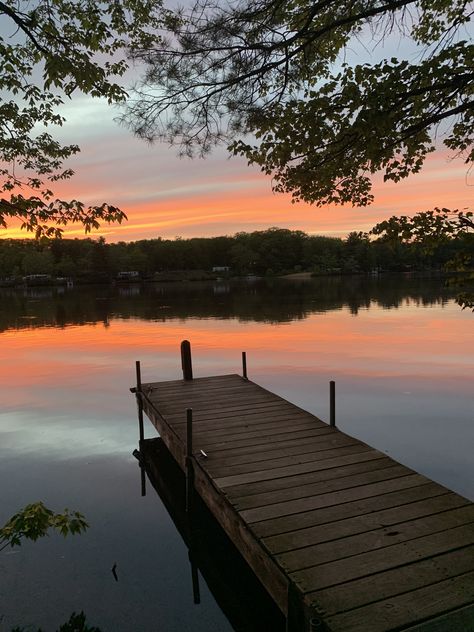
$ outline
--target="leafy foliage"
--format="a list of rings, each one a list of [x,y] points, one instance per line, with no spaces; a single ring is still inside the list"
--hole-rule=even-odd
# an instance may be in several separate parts
[[[86,618],[84,612],[77,613],[72,613],[68,621],[60,626],[57,632],[101,632],[99,628],[95,627],[96,626],[90,627],[86,622]],[[25,628],[16,627],[10,632],[27,632]],[[44,632],[40,627],[36,632]]]
[[[26,506],[8,520],[6,524],[0,529],[0,551],[8,547],[21,546],[22,540],[25,539],[35,541],[47,535],[49,530],[53,529],[64,536],[71,534],[79,534],[85,531],[89,527],[83,515],[76,511],[71,512],[66,508],[63,513],[55,513],[44,505],[41,501]]]
[[[200,0],[188,11],[176,11],[174,20],[168,20],[170,39],[131,47],[131,55],[147,68],[123,119],[138,135],[149,140],[159,138],[180,144],[183,154],[206,153],[215,143],[226,142],[232,153],[242,155],[273,177],[275,190],[292,192],[294,199],[320,204],[348,202],[362,207],[373,201],[371,175],[381,170],[386,180],[398,181],[421,169],[427,155],[435,149],[436,135],[442,136],[444,145],[471,163],[474,157],[472,141],[474,67],[472,46],[466,27],[471,18],[472,6],[465,0],[345,0],[339,2],[300,0],[243,0],[225,3],[215,0]],[[420,54],[351,65],[346,58],[357,41],[371,51],[391,35],[403,35]],[[247,140],[250,133],[258,142]]]
[[[452,255],[444,264],[445,269],[454,273],[466,273],[463,277],[455,282],[459,284],[472,283],[474,276],[472,272],[474,265],[474,213],[469,211],[451,211],[445,208],[437,208],[433,211],[419,213],[410,218],[406,216],[393,217],[376,225],[372,230],[370,234],[379,236],[379,241],[390,244],[395,247],[400,244],[411,244],[415,246],[420,246],[424,255],[429,256],[456,240],[461,243],[461,247],[452,253]],[[457,298],[457,302],[463,309],[467,308],[474,309],[474,292],[461,292]]]
[[[120,271],[134,270],[140,273],[141,278],[167,281],[222,276],[222,271],[212,272],[213,268],[229,267],[229,276],[248,275],[276,275],[304,271],[310,271],[319,274],[345,274],[373,272],[443,271],[450,262],[450,271],[466,271],[474,267],[474,234],[466,229],[459,230],[454,226],[443,227],[443,220],[431,211],[413,218],[403,217],[390,219],[374,227],[371,235],[353,230],[345,239],[307,234],[303,232],[277,228],[251,232],[242,232],[229,236],[169,240],[161,238],[134,242],[106,243],[104,239],[18,240],[0,240],[0,269],[7,278],[0,279],[0,284],[13,286],[20,283],[22,274],[44,274],[73,277],[77,283],[113,281]],[[450,213],[446,220],[454,223],[455,219]]]
[[[67,201],[56,198],[50,187],[57,181],[70,178],[74,172],[62,165],[65,160],[79,151],[78,145],[63,145],[53,137],[49,129],[64,125],[65,119],[59,112],[60,105],[79,92],[107,99],[109,103],[124,102],[127,93],[118,81],[128,68],[124,50],[132,43],[144,45],[161,23],[161,3],[149,0],[118,0],[112,3],[89,0],[51,0],[47,2],[19,0],[8,0],[0,3],[3,34],[0,38],[1,67],[0,72],[0,185],[5,197],[0,197],[0,227],[6,227],[8,218],[20,218],[23,228],[38,235],[60,235],[62,226],[68,223],[82,223],[86,232],[98,227],[100,221],[121,221],[126,218],[124,212],[108,203],[87,207],[78,200]]]
[[[394,216],[378,224],[371,230],[371,234],[380,236],[381,240],[409,242],[422,244],[427,250],[431,250],[442,241],[447,242],[451,238],[464,236],[474,229],[473,212],[437,208],[433,211],[417,213],[413,217],[401,216]]]

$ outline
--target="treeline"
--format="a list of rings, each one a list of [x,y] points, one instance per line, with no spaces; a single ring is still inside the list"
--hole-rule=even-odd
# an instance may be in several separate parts
[[[109,281],[121,271],[138,271],[143,278],[153,278],[157,273],[162,276],[174,271],[200,271],[210,273],[213,268],[228,268],[230,276],[253,275],[273,275],[304,271],[320,274],[338,274],[369,273],[375,270],[388,272],[438,270],[466,248],[474,253],[474,243],[471,235],[444,240],[437,245],[426,248],[422,244],[384,238],[372,239],[366,234],[353,232],[345,239],[309,235],[303,232],[276,228],[227,236],[168,240],[160,238],[133,242],[106,243],[104,239],[15,240],[9,239],[0,240],[0,278],[13,278],[33,274],[49,274],[53,276],[71,277],[79,281]]]

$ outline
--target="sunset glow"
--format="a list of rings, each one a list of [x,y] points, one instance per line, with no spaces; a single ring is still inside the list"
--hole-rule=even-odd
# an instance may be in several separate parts
[[[375,202],[369,207],[359,208],[330,206],[321,208],[303,203],[292,204],[290,195],[272,193],[271,179],[239,158],[229,158],[224,148],[219,148],[206,159],[178,159],[176,149],[162,144],[147,145],[113,122],[114,111],[85,98],[70,103],[65,114],[68,120],[62,133],[64,142],[79,143],[82,153],[69,162],[76,172],[72,180],[55,184],[55,194],[64,199],[79,198],[87,204],[99,204],[105,201],[119,207],[127,213],[128,221],[121,225],[105,225],[91,236],[103,235],[109,242],[143,239],[225,235],[243,231],[261,230],[274,226],[316,234],[345,237],[352,230],[368,231],[378,222],[393,215],[409,214],[444,206],[452,209],[472,206],[474,178],[469,173],[462,159],[451,160],[449,154],[442,149],[429,156],[422,172],[399,183],[383,183],[380,174],[374,177]],[[29,237],[13,221],[8,230],[0,230],[0,237]],[[81,226],[69,226],[64,233],[66,237],[84,237]]]
[[[196,376],[209,374],[209,364],[215,362],[219,372],[235,373],[240,371],[240,353],[244,348],[249,351],[253,368],[268,374],[281,357],[299,370],[324,375],[350,372],[366,379],[380,379],[384,377],[411,379],[442,379],[449,367],[461,378],[472,360],[465,350],[465,340],[470,336],[471,316],[453,303],[443,309],[443,319],[436,318],[432,310],[418,310],[415,324],[409,309],[387,311],[381,320],[381,308],[375,305],[360,311],[357,320],[348,319],[347,308],[324,315],[311,315],[292,327],[272,326],[265,322],[242,323],[237,319],[171,319],[161,322],[116,318],[105,324],[99,322],[82,326],[68,326],[66,330],[48,327],[24,328],[19,337],[17,329],[7,330],[2,335],[3,344],[10,350],[12,361],[0,367],[0,377],[6,395],[10,395],[3,405],[16,407],[21,393],[26,394],[23,384],[29,383],[28,395],[36,388],[55,388],[60,375],[61,384],[80,385],[94,374],[114,384],[117,379],[133,380],[134,359],[142,359],[145,373],[153,375],[153,379],[176,379],[180,377],[179,364],[176,360],[180,341],[186,338],[192,339],[196,366]],[[455,342],[446,324],[452,321],[458,334]],[[393,359],[387,364],[387,356]],[[18,381],[20,371],[23,379]]]

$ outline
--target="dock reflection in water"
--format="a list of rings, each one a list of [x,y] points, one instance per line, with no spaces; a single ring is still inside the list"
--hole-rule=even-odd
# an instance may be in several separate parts
[[[275,632],[283,632],[285,628],[285,618],[235,547],[199,497],[195,495],[191,512],[187,515],[185,505],[185,476],[169,452],[161,439],[157,438],[141,442],[141,463],[151,484],[159,496],[189,550],[190,566],[190,600],[192,584],[192,597],[195,603],[199,603],[199,585],[198,570],[206,582],[218,604],[236,632],[261,632],[266,629]]]

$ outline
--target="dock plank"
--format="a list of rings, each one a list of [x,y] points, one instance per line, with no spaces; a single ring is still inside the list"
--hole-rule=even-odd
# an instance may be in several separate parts
[[[408,474],[403,476],[385,481],[355,487],[347,490],[325,493],[320,493],[307,498],[299,499],[273,504],[241,511],[241,516],[250,524],[257,522],[300,513],[332,505],[343,504],[353,500],[382,495],[390,492],[415,486],[427,482],[427,478],[417,474]]]
[[[465,606],[472,603],[474,599],[474,572],[470,572],[398,596],[345,613],[333,616],[327,619],[328,624],[333,632],[345,631],[358,632],[380,632],[392,629],[405,624],[407,620],[423,622],[426,618],[436,616],[441,612],[445,612]],[[449,619],[446,623],[449,627]]]
[[[332,615],[342,612],[347,612],[368,604],[382,601],[387,598],[415,590],[422,587],[431,585],[435,579],[440,581],[461,575],[474,570],[474,545],[441,554],[418,562],[416,566],[406,565],[317,591],[309,594],[309,599],[318,604],[318,609],[326,615]]]
[[[276,554],[297,549],[370,531],[377,528],[388,527],[393,527],[404,521],[433,515],[470,504],[467,500],[456,494],[448,492],[439,496],[429,498],[394,507],[339,520],[331,520],[332,515],[328,514],[326,522],[312,526],[263,538],[265,545]]]
[[[234,506],[240,510],[254,508],[277,503],[284,502],[344,489],[348,489],[369,483],[381,481],[408,475],[413,473],[404,466],[391,463],[387,467],[373,470],[361,473],[308,484],[303,484],[281,490],[267,491],[262,493],[238,497],[228,495],[232,500]]]
[[[202,445],[207,447],[209,455],[212,459],[208,463],[218,465],[219,457],[226,456],[221,454],[223,451],[234,450],[245,448],[259,448],[261,451],[263,446],[269,451],[269,444],[278,449],[295,439],[305,439],[308,444],[311,439],[316,438],[317,442],[311,440],[311,446],[316,446],[321,445],[324,439],[334,439],[330,435],[334,433],[327,434],[326,429],[310,428],[306,426],[303,428],[291,430],[286,426],[285,428],[281,427],[274,433],[268,430],[253,432],[243,435],[235,435],[229,432],[227,438],[219,437],[215,438],[214,440],[207,435],[203,437],[199,436],[199,440]],[[179,433],[184,435],[184,429],[180,428]],[[240,450],[241,453],[246,453],[248,450]],[[237,463],[242,463],[242,461],[237,461]]]
[[[275,458],[270,455],[270,459],[258,462],[246,462],[229,465],[217,463],[210,459],[208,464],[208,468],[212,475],[217,478],[224,475],[230,475],[250,473],[264,470],[287,467],[292,465],[306,462],[316,460],[319,454],[329,451],[333,452],[341,448],[358,445],[358,442],[350,437],[333,435],[329,438],[317,436],[317,441],[310,441],[313,435],[308,430],[307,439],[311,449],[308,453],[283,456]],[[239,440],[238,444],[241,446],[243,442]]]
[[[362,553],[327,563],[323,563],[289,574],[305,592],[312,592],[319,589],[400,566],[404,564],[410,564],[416,561],[431,557],[437,554],[468,546],[473,542],[474,532],[474,523],[461,526],[398,544],[384,547],[383,550],[376,550]]]
[[[309,628],[310,613],[318,613],[331,631],[378,632],[411,628],[425,632],[426,621],[445,622],[464,620],[474,609],[474,504],[390,458],[386,454],[324,423],[320,419],[237,374],[214,377],[143,384],[137,398],[179,465],[185,470],[186,442],[186,408],[193,409],[193,464],[195,488],[290,622],[302,616]],[[293,608],[300,609],[300,614],[294,617]]]
[[[312,545],[275,555],[276,559],[286,570],[291,572],[308,567],[310,560],[317,559],[320,564],[383,548],[436,533],[440,533],[448,529],[460,526],[474,522],[474,508],[472,504],[460,508],[430,516],[429,520],[424,516],[418,519],[402,522],[395,526],[381,528],[359,534]]]
[[[225,487],[227,494],[243,498],[251,495],[279,489],[283,489],[325,480],[329,480],[375,469],[382,469],[393,463],[391,459],[376,451],[367,451],[353,457],[351,463],[329,467],[310,472],[297,474],[293,476],[285,476],[263,481],[238,484]]]
[[[402,490],[361,499],[340,504],[329,505],[328,507],[321,507],[295,515],[285,516],[252,524],[252,530],[262,538],[274,535],[287,533],[300,529],[308,528],[325,523],[373,513],[383,509],[400,507],[407,503],[433,498],[446,493],[448,491],[433,483],[424,483]]]

